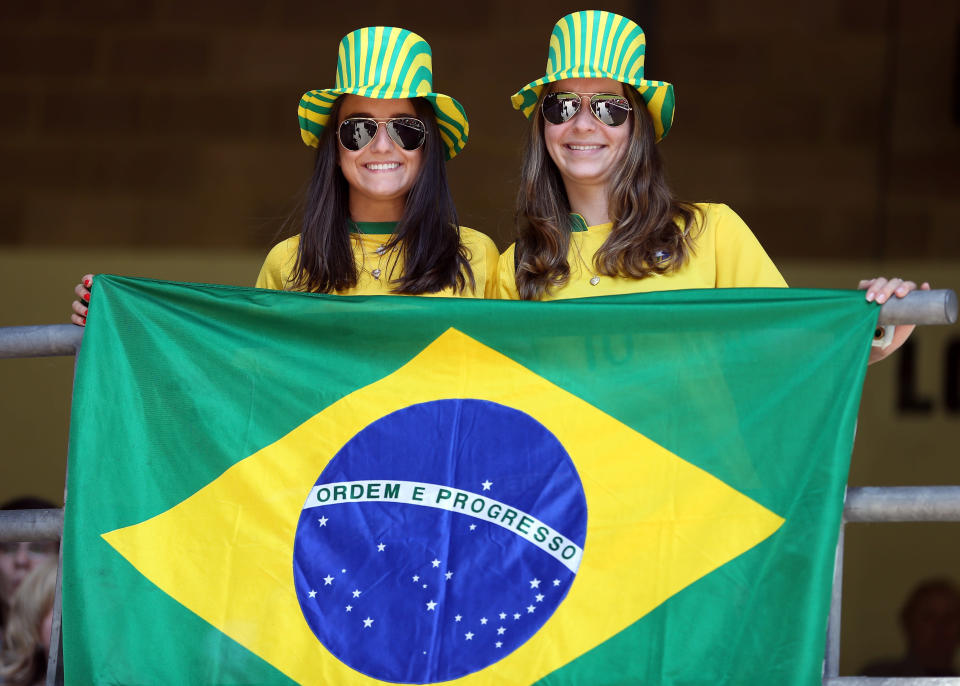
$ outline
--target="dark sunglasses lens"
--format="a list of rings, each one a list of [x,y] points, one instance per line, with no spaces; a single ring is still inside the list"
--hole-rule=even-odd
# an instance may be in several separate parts
[[[425,126],[421,120],[413,118],[403,118],[401,119],[395,119],[387,123],[387,132],[391,139],[404,149],[410,151],[417,149],[424,143],[425,137]]]
[[[625,97],[612,94],[599,94],[591,97],[591,107],[594,113],[601,122],[609,126],[620,126],[626,121],[629,114],[630,108],[629,102]]]
[[[544,98],[542,105],[543,116],[550,124],[561,124],[572,118],[579,111],[580,105],[580,97],[574,94],[566,93],[551,93]]]
[[[377,126],[376,122],[366,119],[346,119],[341,124],[338,131],[340,142],[346,150],[356,151],[361,149],[371,142],[377,133]]]

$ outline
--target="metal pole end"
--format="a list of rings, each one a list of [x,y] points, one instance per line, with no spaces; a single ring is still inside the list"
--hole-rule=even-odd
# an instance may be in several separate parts
[[[956,324],[958,317],[958,297],[956,292],[951,289],[944,289],[944,305],[945,319],[947,324]]]
[[[879,315],[879,324],[884,325],[918,324],[923,325],[945,325],[957,323],[958,313],[958,301],[956,292],[950,289],[938,289],[928,291],[918,290],[912,291],[902,298],[892,297],[882,305]]]

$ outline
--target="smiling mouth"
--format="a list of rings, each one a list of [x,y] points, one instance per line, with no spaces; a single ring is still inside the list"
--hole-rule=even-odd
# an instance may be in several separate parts
[[[367,170],[376,172],[397,170],[401,165],[399,162],[386,162],[384,163],[370,163],[363,165]]]
[[[566,148],[570,150],[577,151],[591,151],[600,149],[607,146],[596,144],[566,144]]]

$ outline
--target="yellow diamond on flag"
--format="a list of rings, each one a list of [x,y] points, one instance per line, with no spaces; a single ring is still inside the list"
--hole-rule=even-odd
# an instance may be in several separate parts
[[[397,371],[338,400],[269,446],[245,458],[181,503],[147,521],[103,534],[103,538],[150,581],[187,608],[292,679],[305,684],[350,684],[385,683],[349,666],[324,646],[305,618],[295,587],[293,558],[299,518],[318,475],[353,437],[376,421],[413,405],[448,399],[471,399],[490,402],[527,414],[553,434],[570,457],[582,484],[587,510],[586,534],[572,586],[553,614],[529,639],[493,663],[454,680],[458,683],[532,683],[563,666],[627,628],[676,593],[772,535],[785,520],[764,507],[593,406],[457,330],[449,329]]]

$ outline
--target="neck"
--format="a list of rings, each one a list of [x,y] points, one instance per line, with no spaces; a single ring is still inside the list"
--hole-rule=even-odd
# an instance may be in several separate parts
[[[364,196],[359,196],[350,189],[349,202],[350,218],[356,222],[397,222],[401,220],[405,206],[405,197],[382,199],[374,199]]]
[[[609,197],[608,190],[605,184],[588,185],[564,181],[571,212],[582,215],[588,226],[593,226],[610,222],[609,213]]]

